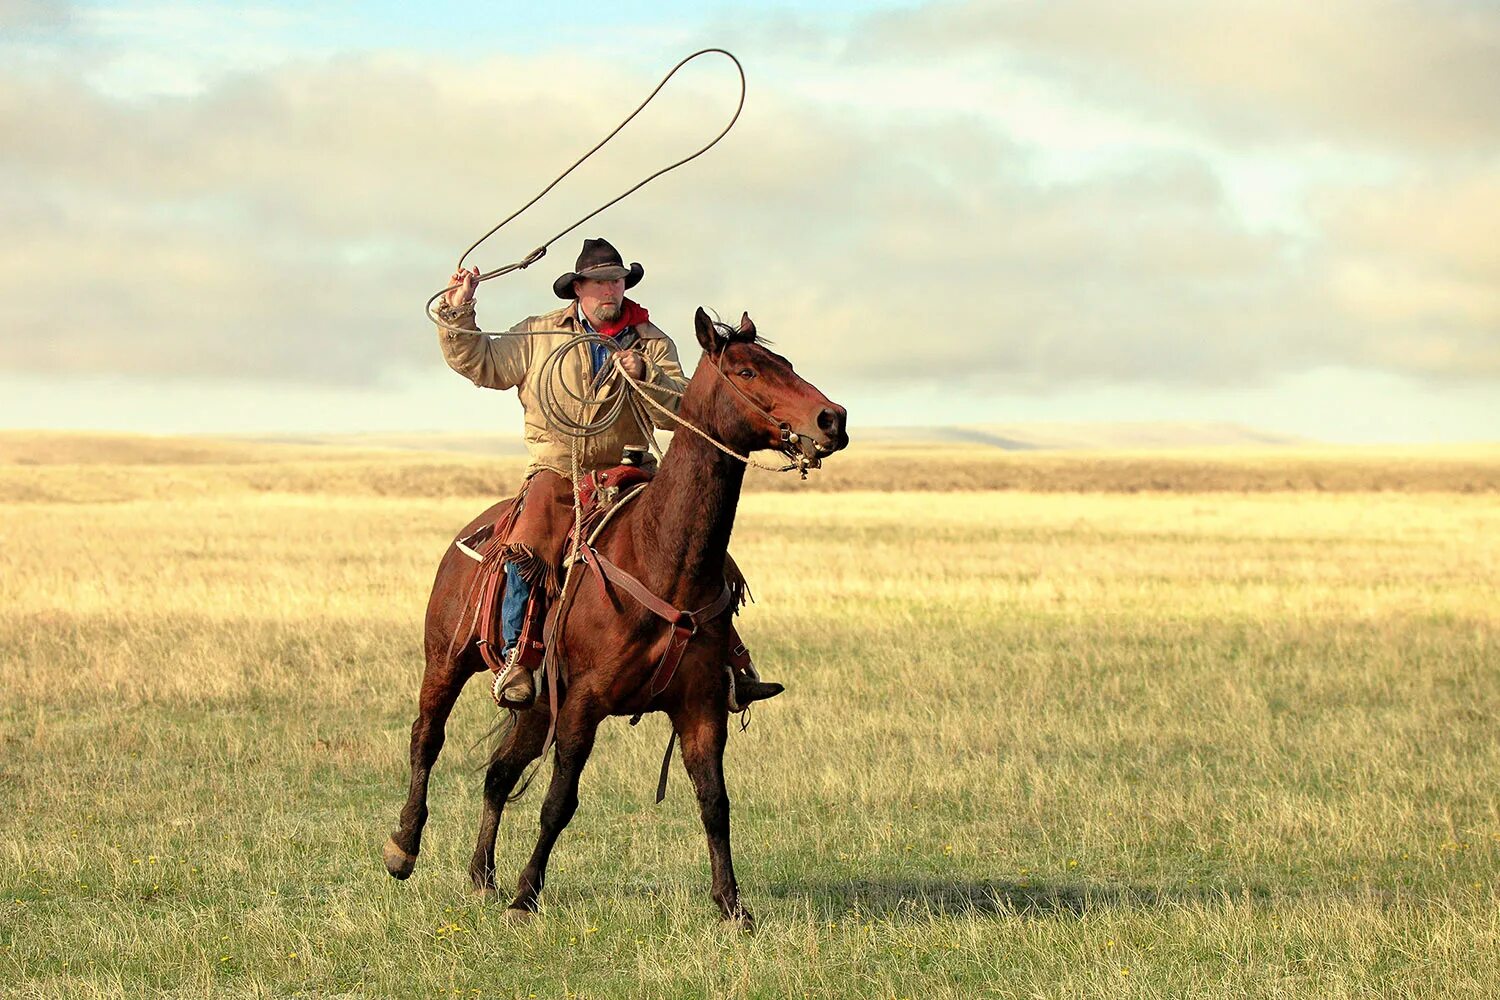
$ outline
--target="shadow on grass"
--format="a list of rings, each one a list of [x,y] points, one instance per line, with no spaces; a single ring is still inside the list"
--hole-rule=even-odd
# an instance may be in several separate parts
[[[889,918],[970,915],[1033,918],[1078,918],[1089,912],[1105,910],[1148,910],[1184,906],[1220,906],[1232,899],[1270,900],[1272,893],[1262,886],[1164,888],[1133,885],[1093,885],[1085,883],[1044,883],[1003,880],[945,880],[913,878],[899,878],[886,880],[864,879],[836,882],[773,883],[760,890],[774,898],[805,901],[825,919],[834,919],[852,912]]]

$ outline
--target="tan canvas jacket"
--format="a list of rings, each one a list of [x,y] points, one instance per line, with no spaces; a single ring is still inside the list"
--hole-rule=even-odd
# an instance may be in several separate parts
[[[541,368],[550,353],[582,331],[575,301],[553,312],[527,318],[513,327],[510,332],[545,331],[527,336],[493,335],[477,331],[473,300],[453,310],[441,301],[437,313],[443,321],[475,332],[457,333],[437,328],[439,342],[448,365],[479,387],[495,389],[516,388],[524,410],[525,443],[531,458],[527,476],[545,467],[567,477],[571,475],[569,437],[548,427],[540,405]],[[580,441],[580,470],[588,471],[617,465],[625,448],[645,449],[648,445],[628,410],[624,410],[608,431]],[[675,346],[663,331],[650,322],[635,327],[639,335],[638,349],[650,360],[643,383],[682,392],[687,387]],[[579,412],[572,394],[585,395],[591,361],[583,345],[568,353],[559,370],[565,391],[558,393],[573,415]],[[675,413],[681,400],[671,392],[655,392],[651,396]],[[606,397],[621,376],[612,370],[595,393]],[[671,429],[672,423],[661,411],[647,405],[654,422],[663,429]],[[594,413],[585,411],[580,417],[591,420]]]

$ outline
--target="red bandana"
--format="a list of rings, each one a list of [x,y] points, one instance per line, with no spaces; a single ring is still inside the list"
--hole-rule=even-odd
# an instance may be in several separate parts
[[[646,323],[650,319],[647,309],[630,299],[624,298],[620,318],[613,323],[595,326],[595,332],[605,337],[614,337],[624,329]]]

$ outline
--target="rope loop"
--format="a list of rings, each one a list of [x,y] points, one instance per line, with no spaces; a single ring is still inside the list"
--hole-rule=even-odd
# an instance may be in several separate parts
[[[690,54],[672,67],[647,97],[610,132],[522,206],[497,224],[469,246],[458,259],[456,270],[463,270],[467,257],[491,237],[547,195],[552,189],[617,135],[654,99],[678,71],[689,62],[706,55],[717,54],[727,58],[733,63],[739,79],[739,94],[735,110],[726,124],[710,141],[694,152],[658,170],[582,217],[546,241],[521,260],[480,274],[477,281],[483,282],[527,267],[541,259],[552,244],[657,178],[699,157],[715,146],[733,128],[742,112],[746,97],[746,79],[743,66],[734,54],[723,48],[706,48]],[[433,307],[438,298],[461,286],[450,285],[429,298],[426,308],[428,318],[444,329],[453,330],[434,315]],[[499,335],[521,335],[507,332]]]

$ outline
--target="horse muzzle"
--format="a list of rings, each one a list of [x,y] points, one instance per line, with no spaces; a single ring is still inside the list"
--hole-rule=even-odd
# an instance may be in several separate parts
[[[788,452],[797,452],[814,463],[848,446],[848,438],[845,428],[847,414],[844,408],[833,404],[821,410],[815,419],[816,428],[800,431],[785,429],[784,434]]]

